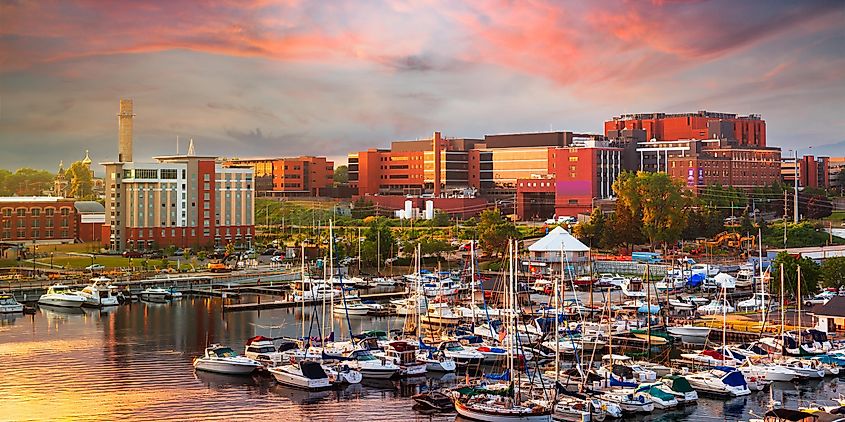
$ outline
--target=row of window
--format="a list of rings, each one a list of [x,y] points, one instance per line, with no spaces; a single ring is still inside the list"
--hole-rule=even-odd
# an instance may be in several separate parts
[[[29,214],[33,217],[40,217],[43,208],[29,208]],[[18,208],[14,210],[17,217],[25,217],[27,213],[27,208]],[[3,208],[2,213],[3,217],[11,217],[13,213],[13,208]],[[44,208],[44,214],[48,217],[52,217],[55,213],[55,208]],[[70,208],[66,207],[62,207],[59,213],[63,216],[68,216],[70,213]]]
[[[16,238],[21,239],[27,238],[32,239],[38,239],[42,238],[40,230],[35,229],[28,232],[24,229],[17,229],[15,233],[16,234]],[[55,238],[55,232],[50,229],[44,231],[44,238]],[[11,230],[3,230],[2,235],[4,239],[12,239],[12,234]],[[61,238],[68,238],[68,229],[64,229],[59,232]],[[27,233],[29,233],[29,237],[27,237]]]

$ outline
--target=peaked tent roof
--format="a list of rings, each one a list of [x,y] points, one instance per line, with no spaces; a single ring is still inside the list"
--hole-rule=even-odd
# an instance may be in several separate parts
[[[563,228],[558,226],[544,237],[527,248],[532,252],[559,252],[561,248],[565,251],[585,252],[590,250],[589,247],[578,240]]]

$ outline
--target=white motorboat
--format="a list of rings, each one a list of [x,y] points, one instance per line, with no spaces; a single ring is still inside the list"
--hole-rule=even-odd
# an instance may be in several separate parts
[[[159,287],[149,287],[138,293],[141,299],[152,301],[164,301],[170,299],[172,295],[170,291],[166,289]]]
[[[677,310],[689,310],[687,311],[695,310],[699,305],[687,299],[679,298],[675,299],[671,297],[668,302],[671,307]]]
[[[539,278],[534,281],[534,282],[531,286],[531,288],[534,292],[542,294],[548,292],[546,291],[550,291],[553,285],[553,281],[545,279]]]
[[[401,316],[415,315],[418,313],[424,314],[427,308],[427,299],[421,295],[417,298],[411,297],[391,300],[390,303],[394,307],[397,314]]]
[[[572,397],[563,397],[558,400],[554,407],[554,412],[551,419],[557,420],[568,421],[591,422],[594,416],[596,420],[602,420],[607,416],[603,414],[600,406],[596,409],[591,407],[592,405],[590,401],[580,399]]]
[[[795,372],[799,378],[806,378],[815,379],[824,378],[826,371],[813,363],[799,359],[791,359],[783,363],[783,366]]]
[[[295,302],[308,302],[317,301],[334,297],[334,300],[341,300],[342,291],[338,288],[334,288],[331,283],[313,280],[307,280],[304,282],[299,282],[300,284],[304,284],[304,289],[295,290],[294,299]]]
[[[746,268],[741,268],[738,272],[735,281],[735,286],[738,288],[747,288],[752,287],[754,279],[754,269]]]
[[[48,305],[53,306],[75,308],[80,307],[87,301],[84,297],[73,291],[67,285],[56,284],[49,287],[46,293],[39,298],[38,303],[41,305]]]
[[[754,294],[752,298],[737,302],[736,306],[739,311],[759,311],[765,309],[772,311],[777,310],[777,305],[775,301],[774,303],[770,294],[766,293],[761,293],[759,292]]]
[[[433,280],[429,280],[421,286],[424,295],[428,297],[447,296],[451,296],[460,292],[461,288],[460,283],[449,278],[438,280],[436,278]]]
[[[731,313],[735,312],[735,308],[729,304],[724,303],[723,299],[713,299],[709,304],[701,306],[698,309],[699,312],[707,315],[716,315],[726,313]]]
[[[113,293],[114,289],[107,285],[112,280],[106,277],[98,277],[91,279],[92,284],[84,288],[78,293],[86,299],[84,306],[98,307],[115,306],[119,304],[118,298]]]
[[[470,349],[463,346],[457,341],[451,340],[449,341],[445,341],[440,344],[438,350],[447,358],[451,359],[459,366],[476,366],[481,364],[484,359],[484,355],[474,349]]]
[[[672,335],[684,337],[689,338],[695,338],[706,339],[709,335],[711,331],[711,327],[700,327],[688,325],[682,326],[671,326],[667,327],[667,332]]]
[[[323,368],[329,377],[330,381],[335,385],[354,384],[359,384],[363,379],[362,374],[358,371],[351,368],[347,365],[343,363],[337,363],[333,365],[329,365],[324,363]]]
[[[654,411],[654,402],[644,394],[635,392],[631,390],[618,390],[616,391],[607,392],[601,395],[602,399],[603,399],[616,404],[622,409],[623,413],[631,414],[636,413],[650,413]]]
[[[667,387],[664,391],[670,392],[672,394],[678,399],[679,403],[688,404],[697,402],[698,398],[698,394],[686,378],[680,375],[667,375],[661,379],[662,383]]]
[[[747,395],[751,393],[745,378],[743,374],[733,368],[725,367],[718,367],[709,370],[687,374],[685,377],[693,388],[701,392],[717,395],[737,397]]]
[[[372,279],[376,286],[383,286],[390,287],[398,285],[400,282],[394,278],[381,277],[377,277]]]
[[[761,363],[753,364],[747,363],[737,368],[746,378],[753,377],[766,381],[790,382],[799,376],[797,373],[789,368],[775,364]]]
[[[632,298],[646,298],[648,293],[644,290],[632,290],[631,286],[633,282],[632,279],[625,279],[621,286],[622,293],[626,296]]]
[[[399,366],[400,370],[400,376],[416,376],[425,374],[427,370],[427,363],[417,359],[418,349],[416,345],[406,341],[394,341],[389,343],[387,348],[381,352],[372,352],[377,357],[383,357]]]
[[[726,355],[720,351],[707,349],[688,353],[682,353],[681,357],[689,360],[701,365],[714,366],[737,366],[742,364],[745,362],[735,359],[731,356]]]
[[[0,314],[17,313],[23,312],[24,308],[23,304],[18,303],[12,294],[0,293]]]
[[[374,356],[370,351],[359,349],[351,352],[345,358],[350,368],[357,370],[364,378],[381,379],[389,379],[400,374],[401,368],[393,362],[386,359],[380,359]]]
[[[461,306],[456,308],[456,311],[466,320],[472,320],[473,316],[477,320],[485,320],[489,318],[500,318],[506,314],[500,309],[487,306],[482,307],[475,305],[474,307],[470,306]]]
[[[453,372],[456,370],[457,366],[456,362],[452,359],[445,356],[442,352],[433,350],[424,351],[420,350],[417,355],[417,359],[425,363],[427,372]]]
[[[658,382],[638,386],[635,392],[644,394],[647,398],[653,402],[655,409],[670,409],[678,406],[679,401],[675,395],[668,391],[665,390],[669,389],[663,384]]]
[[[603,287],[613,287],[620,288],[627,283],[631,280],[617,274],[600,274],[599,278],[596,283],[596,286]]]
[[[331,387],[331,383],[329,377],[323,367],[319,362],[307,360],[303,360],[297,364],[291,364],[278,366],[269,368],[269,372],[273,376],[275,380],[281,384],[301,389],[314,390],[326,389]]]
[[[245,375],[250,373],[263,366],[258,361],[239,355],[230,348],[214,344],[205,349],[204,355],[194,359],[193,364],[195,369],[204,371],[234,375]]]
[[[462,319],[461,315],[453,311],[449,304],[445,303],[431,303],[428,307],[427,313],[420,316],[420,321],[422,324],[452,326],[460,324]]]
[[[349,298],[347,297],[340,303],[334,306],[333,313],[343,315],[347,314],[350,315],[355,315],[359,316],[366,315],[371,311],[370,307],[362,303],[360,299],[356,298]]]
[[[693,264],[690,268],[690,272],[694,274],[699,273],[703,274],[710,277],[713,277],[719,274],[719,268],[716,266],[712,266],[708,264]]]
[[[715,281],[715,286],[720,289],[735,289],[737,286],[736,279],[730,275],[725,273],[718,273],[713,277]]]

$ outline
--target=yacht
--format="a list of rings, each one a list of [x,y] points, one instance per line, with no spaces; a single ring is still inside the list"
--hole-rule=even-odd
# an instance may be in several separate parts
[[[79,294],[85,298],[84,306],[99,307],[112,306],[116,306],[119,304],[118,297],[113,294],[113,288],[107,284],[111,279],[104,277],[97,277],[92,279],[91,278],[92,284],[82,289]]]
[[[47,305],[74,308],[80,307],[87,301],[84,297],[73,291],[67,285],[57,284],[49,287],[46,293],[39,298],[38,303],[41,305]]]
[[[453,372],[456,370],[457,366],[456,362],[452,359],[445,356],[442,351],[432,350],[430,347],[429,350],[420,350],[417,355],[417,359],[426,364],[426,370],[429,372]]]
[[[22,313],[24,308],[22,304],[18,303],[12,294],[0,293],[0,314],[13,313]]]
[[[461,287],[460,283],[450,278],[444,279],[439,279],[435,278],[427,280],[421,287],[424,295],[428,297],[451,296],[459,293]]]
[[[685,404],[689,404],[697,402],[698,398],[698,394],[686,378],[680,375],[667,375],[661,380],[667,388],[665,391],[667,391],[675,395],[679,402]]]
[[[724,303],[723,299],[713,299],[709,304],[698,307],[698,311],[704,314],[709,315],[714,315],[726,313],[731,313],[735,312],[735,308],[729,304]]]
[[[483,387],[468,387],[456,390],[453,399],[455,409],[461,417],[472,420],[495,422],[551,422],[552,408],[548,403],[536,400],[530,400],[522,402],[516,402],[505,394],[509,386],[503,385],[488,385]],[[469,394],[463,394],[464,390]]]
[[[418,350],[417,346],[406,341],[395,341],[390,343],[384,351],[372,353],[377,357],[383,357],[387,360],[392,362],[399,366],[400,370],[400,376],[416,376],[425,374],[427,370],[427,363],[423,361],[417,360]]]
[[[417,298],[411,297],[399,299],[394,299],[389,302],[395,309],[397,315],[402,316],[425,314],[427,307],[427,299],[421,295]]]
[[[303,360],[296,364],[281,365],[269,368],[270,373],[278,383],[292,387],[310,390],[317,390],[330,388],[332,385],[326,372],[323,367],[319,362],[308,360]]]
[[[736,288],[745,288],[752,287],[754,279],[754,269],[746,268],[741,268],[738,272],[736,278]]]
[[[753,377],[767,381],[789,382],[798,377],[797,373],[791,369],[784,366],[772,363],[759,363],[755,364],[747,363],[737,368],[746,378]]]
[[[683,338],[695,338],[706,339],[709,335],[711,331],[711,327],[700,327],[688,325],[682,326],[671,326],[667,327],[667,332],[672,335],[676,336],[680,336]]]
[[[341,303],[334,305],[333,313],[343,315],[347,314],[350,315],[356,315],[360,316],[367,315],[371,310],[371,308],[363,303],[358,297],[350,298],[346,297]]]
[[[671,298],[668,300],[669,306],[676,310],[681,310],[690,311],[695,310],[699,305],[690,300],[678,297],[680,298],[674,299],[676,298]]]
[[[777,305],[772,301],[772,297],[767,293],[758,292],[754,294],[752,298],[737,302],[736,306],[739,311],[760,311],[764,309],[771,311],[777,310]]]
[[[283,340],[279,346],[277,347],[272,339],[261,336],[255,336],[246,341],[244,356],[257,361],[266,367],[276,366],[291,360],[288,352],[300,348],[296,342],[289,340]]]
[[[324,298],[328,299],[333,296],[336,300],[341,300],[341,290],[333,287],[331,283],[327,283],[318,281],[305,282],[302,290],[297,290],[293,301],[298,302],[306,301],[304,302],[318,301]]]
[[[199,370],[224,374],[237,375],[244,375],[249,374],[257,369],[262,367],[261,363],[246,357],[240,356],[231,348],[222,346],[215,344],[205,349],[204,355],[200,357],[195,358],[193,365],[196,370]]]
[[[445,303],[431,303],[428,307],[427,313],[420,316],[420,321],[422,324],[433,325],[439,325],[452,326],[460,324],[462,318],[461,315],[453,311],[449,304]]]
[[[459,366],[476,366],[482,363],[485,357],[482,353],[474,349],[465,348],[460,342],[453,340],[442,342],[438,349],[447,358],[451,359]]]
[[[783,364],[783,366],[795,372],[799,378],[819,379],[825,377],[825,370],[811,363],[798,359],[790,359]]]
[[[359,349],[351,352],[344,358],[350,368],[357,370],[364,378],[379,379],[388,379],[392,378],[400,373],[401,369],[398,365],[386,359],[377,359],[370,351]]]
[[[675,395],[668,391],[666,386],[661,383],[653,383],[639,386],[636,390],[637,393],[642,393],[653,402],[656,409],[670,409],[678,406],[679,401]]]
[[[605,392],[601,397],[609,402],[617,404],[625,414],[644,413],[650,413],[654,411],[654,402],[644,394],[629,390],[617,390],[615,391]]]
[[[169,299],[173,296],[169,290],[159,287],[149,287],[138,293],[141,299],[153,301],[164,301]]]
[[[751,393],[745,378],[743,374],[735,369],[730,367],[715,367],[714,369],[688,374],[685,377],[693,388],[701,392],[717,395],[735,397],[747,395]]]

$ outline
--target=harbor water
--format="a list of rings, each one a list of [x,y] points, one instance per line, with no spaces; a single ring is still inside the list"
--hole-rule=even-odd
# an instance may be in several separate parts
[[[242,353],[245,340],[255,335],[276,336],[300,336],[302,328],[302,309],[288,309],[223,313],[221,299],[188,297],[169,303],[138,302],[105,310],[40,308],[34,315],[0,316],[0,420],[259,420],[270,417],[275,420],[356,421],[379,420],[402,421],[453,421],[456,414],[423,414],[415,411],[410,397],[426,385],[447,385],[463,379],[463,375],[440,375],[404,381],[369,381],[340,390],[305,392],[278,385],[268,376],[233,377],[193,371],[192,361],[209,343],[222,343]],[[845,391],[845,379],[827,378],[823,381],[773,384],[772,389],[736,399],[701,399],[698,405],[632,419],[663,421],[747,420],[764,412],[773,398],[792,408],[815,401],[835,398]],[[369,329],[387,330],[402,327],[400,318],[349,317],[353,333]],[[323,325],[330,326],[306,309],[306,328],[315,337]],[[336,336],[349,337],[345,317],[334,317]]]

